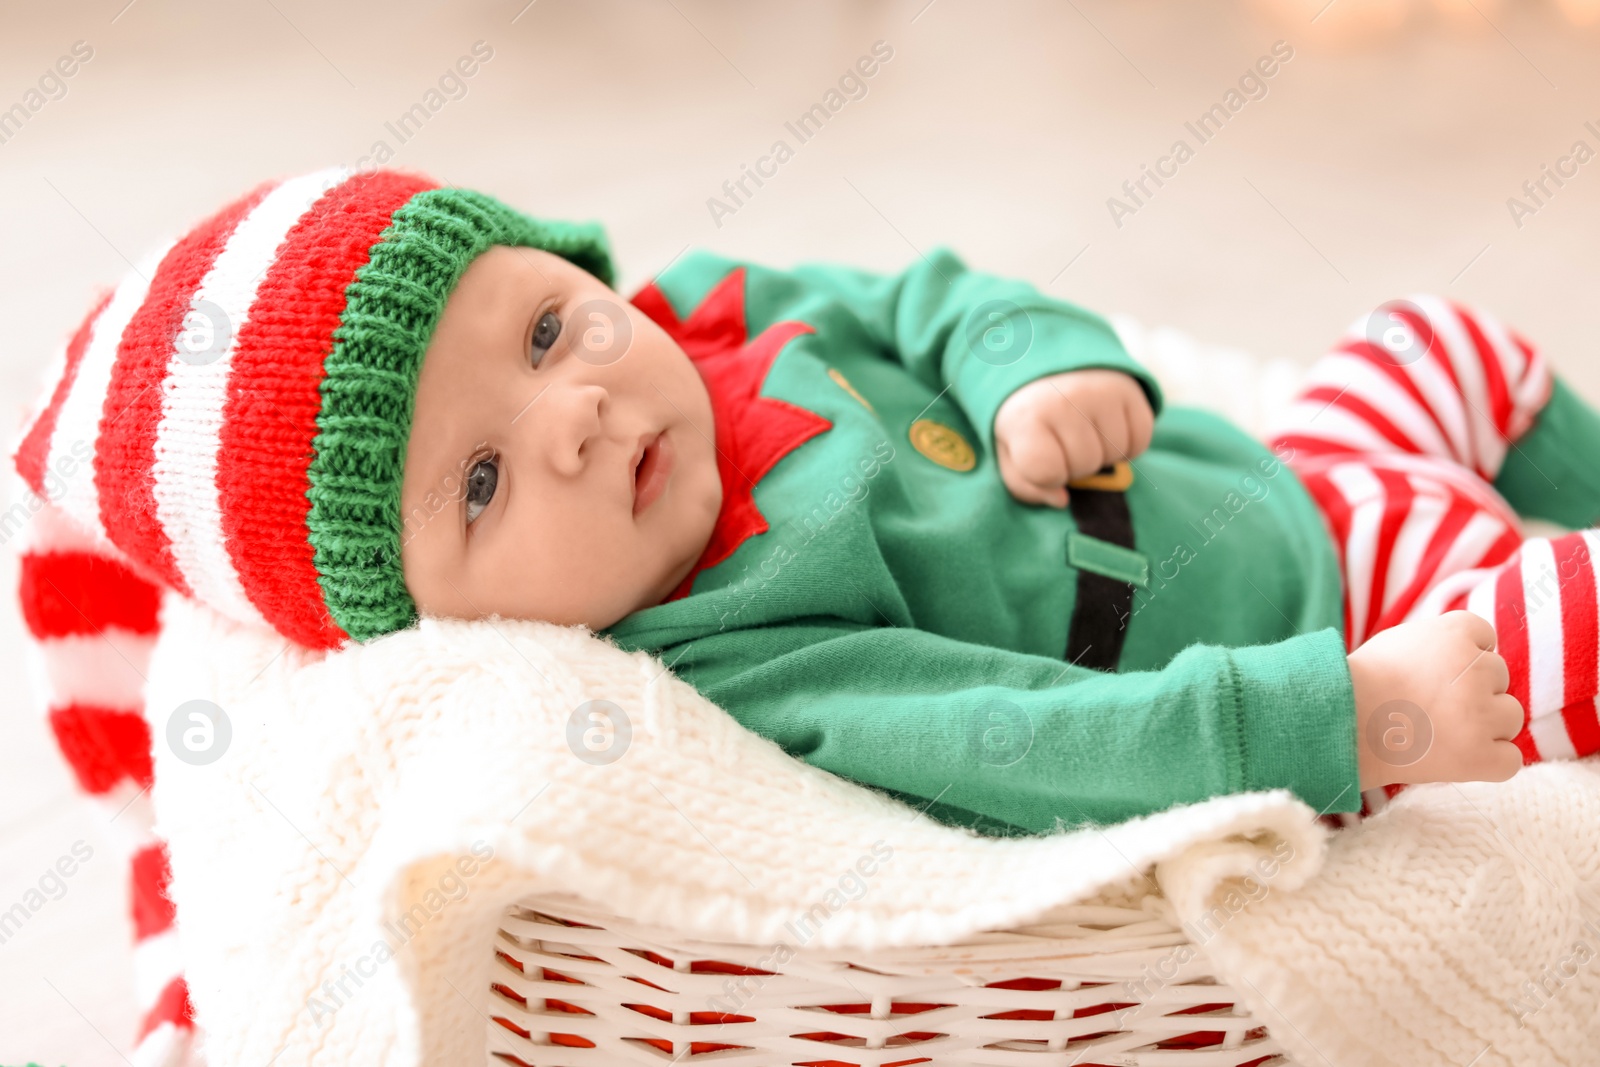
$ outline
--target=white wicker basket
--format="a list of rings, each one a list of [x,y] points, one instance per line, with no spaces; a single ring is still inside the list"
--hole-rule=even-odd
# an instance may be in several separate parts
[[[701,942],[618,918],[571,898],[532,899],[510,909],[501,922],[489,1043],[490,1067],[605,1067],[681,1063],[827,1067],[888,1067],[923,1063],[943,1067],[1289,1067],[1290,1060],[1261,1024],[1235,1003],[1233,991],[1214,976],[1204,956],[1150,896],[1135,906],[1082,905],[1058,910],[1037,925],[979,936],[952,946],[833,953],[801,947]]]

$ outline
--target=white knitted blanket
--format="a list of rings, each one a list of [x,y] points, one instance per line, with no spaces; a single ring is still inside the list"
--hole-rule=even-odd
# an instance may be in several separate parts
[[[1594,761],[1530,768],[1509,784],[1416,788],[1359,829],[1329,838],[1309,808],[1283,791],[1226,797],[1114,826],[1040,838],[998,841],[937,825],[903,805],[800,764],[744,729],[645,654],[626,654],[584,633],[531,622],[434,622],[331,655],[309,654],[170,595],[146,690],[152,710],[204,699],[223,709],[232,733],[219,760],[191,766],[166,742],[166,717],[154,714],[157,831],[169,841],[184,968],[211,1065],[419,1066],[483,1064],[493,936],[504,905],[533,893],[576,893],[615,913],[705,939],[770,943],[880,840],[894,849],[860,896],[818,930],[817,947],[937,944],[1031,920],[1054,906],[1158,883],[1225,976],[1301,1064],[1422,1066],[1594,1064],[1600,921],[1600,778]],[[578,758],[570,724],[575,708],[598,698],[624,708],[632,726],[626,751],[610,764]],[[1236,879],[1272,855],[1289,858],[1243,908]],[[1143,342],[1130,347],[1172,381],[1172,370]],[[1257,426],[1235,391],[1230,412]],[[1246,366],[1247,381],[1274,377]]]

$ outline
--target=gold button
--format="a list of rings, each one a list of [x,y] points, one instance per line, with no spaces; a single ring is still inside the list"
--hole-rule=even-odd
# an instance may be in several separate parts
[[[837,384],[870,411],[875,411],[871,403],[854,388],[842,373],[835,368],[830,367],[827,372],[828,376]]]
[[[930,419],[918,419],[910,425],[909,438],[914,448],[931,461],[953,471],[963,472],[972,470],[976,464],[976,455],[970,444],[953,428]]]
[[[1133,483],[1133,469],[1129,462],[1119,461],[1094,475],[1067,482],[1067,489],[1088,489],[1123,492]]]

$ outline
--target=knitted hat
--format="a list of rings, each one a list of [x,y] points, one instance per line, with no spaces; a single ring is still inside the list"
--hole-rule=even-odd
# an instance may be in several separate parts
[[[131,569],[241,622],[262,623],[308,648],[332,648],[405,628],[417,617],[400,566],[402,476],[420,366],[443,307],[469,262],[493,244],[541,247],[612,283],[612,264],[599,226],[535,220],[481,193],[449,187],[419,175],[383,170],[361,173],[337,168],[261,185],[153,254],[95,306],[67,343],[51,386],[25,427],[13,461],[26,484],[117,550]]]

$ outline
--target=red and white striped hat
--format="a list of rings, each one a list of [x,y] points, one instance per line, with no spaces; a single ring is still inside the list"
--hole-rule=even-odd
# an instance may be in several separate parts
[[[27,487],[0,517],[0,540],[19,554],[19,595],[39,695],[52,735],[80,787],[125,834],[138,1008],[136,1067],[194,1067],[199,1062],[192,1008],[178,959],[167,852],[153,828],[151,731],[174,711],[144,707],[144,682],[167,594],[192,596],[237,621],[266,625],[308,648],[329,649],[405,627],[416,614],[399,566],[401,479],[418,371],[440,313],[468,262],[494,243],[540,247],[564,256],[611,283],[610,259],[599,227],[536,221],[483,194],[446,187],[419,175],[335,169],[265,184],[155,251],[95,306],[57,354],[47,387],[24,419],[13,464]]]
[[[481,193],[445,186],[420,175],[384,170],[361,173],[337,168],[263,184],[150,255],[98,302],[66,344],[48,391],[28,419],[13,461],[34,495],[57,504],[97,541],[113,546],[133,570],[241,622],[266,625],[310,648],[333,648],[405,628],[417,615],[400,570],[400,489],[417,379],[425,350],[448,296],[471,260],[494,243],[542,248],[567,258],[611,284],[612,268],[603,232],[597,225],[537,221]]]

